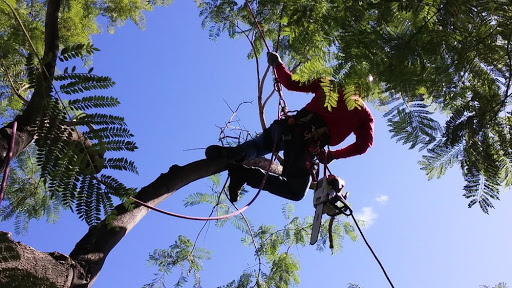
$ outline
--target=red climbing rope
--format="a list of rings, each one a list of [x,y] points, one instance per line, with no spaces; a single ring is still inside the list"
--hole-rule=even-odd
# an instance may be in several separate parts
[[[2,201],[7,181],[8,174],[10,166],[10,162],[12,158],[12,152],[15,142],[15,136],[17,128],[17,121],[15,120],[13,121],[12,134],[11,141],[6,154],[6,163],[7,161],[6,167],[4,172],[0,190],[0,206]]]
[[[229,214],[224,215],[220,216],[208,217],[200,217],[184,215],[167,211],[157,208],[135,198],[131,197],[129,198],[140,205],[155,211],[166,215],[189,220],[205,221],[226,219],[232,217],[241,213],[247,209],[256,199],[259,195],[265,183],[268,176],[271,165],[275,157],[275,152],[277,144],[277,130],[272,153],[266,172],[258,191],[250,202],[242,208]],[[274,89],[278,92],[280,99],[278,108],[279,110],[279,118],[288,113],[287,108],[286,102],[282,94],[282,90],[279,82],[277,79],[277,74],[274,68],[273,70],[275,79],[274,84]],[[268,52],[271,51],[265,39],[264,34],[248,1],[246,0],[245,2],[251,14],[257,28],[261,36],[266,47]],[[224,184],[224,186],[222,190],[226,189]]]
[[[183,219],[191,220],[204,221],[217,220],[226,219],[237,215],[245,211],[249,207],[250,207],[257,198],[261,192],[266,181],[272,164],[275,158],[275,153],[277,145],[277,130],[275,140],[273,144],[273,149],[269,163],[259,188],[257,192],[250,202],[240,209],[229,214],[219,216],[209,217],[200,217],[184,215],[171,212],[160,209],[150,205],[135,198],[130,197],[130,199],[143,206],[150,209],[163,214]],[[227,179],[222,189],[224,191],[227,182]]]
[[[271,51],[266,41],[265,36],[262,29],[261,28],[251,7],[248,1],[249,0],[245,0],[245,3],[249,10],[251,14],[257,28],[261,36],[266,47],[268,52],[272,52]]]
[[[281,85],[277,77],[277,73],[274,67],[273,69],[274,81],[274,88],[277,92],[279,96],[279,107],[278,116],[280,119],[283,115],[284,116],[288,115],[287,105],[283,95]],[[260,26],[258,20],[257,22],[256,16],[251,7],[248,0],[245,0],[245,3],[249,10],[257,29],[259,32],[268,52],[272,52],[271,51],[268,44],[267,43],[264,33]]]
[[[243,212],[252,205],[257,198],[261,192],[269,172],[270,166],[272,163],[272,157],[268,167],[267,171],[257,192],[250,202],[240,209],[231,213],[225,215],[209,217],[201,217],[184,215],[163,210],[150,205],[135,198],[130,197],[130,199],[139,204],[145,207],[155,211],[166,215],[188,220],[205,221],[216,220],[220,220],[230,218],[239,214]]]

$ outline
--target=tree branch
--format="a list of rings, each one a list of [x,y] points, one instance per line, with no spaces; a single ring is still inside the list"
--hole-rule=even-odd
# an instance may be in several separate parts
[[[114,208],[115,219],[109,222],[107,218],[98,224],[90,228],[89,230],[77,244],[69,256],[87,270],[82,280],[88,284],[82,287],[89,287],[93,283],[101,269],[106,258],[110,252],[121,240],[149,211],[149,209],[133,203],[133,209],[128,209],[123,202]],[[156,206],[179,189],[188,184],[199,179],[227,170],[228,162],[222,161],[213,161],[204,159],[182,166],[174,165],[169,168],[168,172],[162,174],[153,182],[139,190],[135,198],[152,206]]]

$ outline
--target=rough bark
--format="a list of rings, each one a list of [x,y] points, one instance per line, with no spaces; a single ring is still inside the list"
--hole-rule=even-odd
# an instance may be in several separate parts
[[[54,287],[58,288],[65,287],[71,287],[75,270],[80,269],[68,256],[56,252],[52,253],[39,252],[28,246],[12,240],[10,233],[0,232],[0,286],[5,288],[16,287]]]

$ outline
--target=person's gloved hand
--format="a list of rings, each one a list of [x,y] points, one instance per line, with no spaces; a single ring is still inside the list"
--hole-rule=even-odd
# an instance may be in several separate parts
[[[334,159],[333,151],[329,150],[325,152],[324,151],[319,153],[317,156],[320,163],[322,164],[326,163],[327,164],[331,163]]]
[[[270,66],[275,67],[278,63],[282,63],[282,62],[279,55],[277,53],[273,52],[267,52],[267,61]]]
[[[327,184],[337,193],[341,192],[345,185],[345,181],[340,178],[337,176],[333,175],[329,175],[327,180]]]

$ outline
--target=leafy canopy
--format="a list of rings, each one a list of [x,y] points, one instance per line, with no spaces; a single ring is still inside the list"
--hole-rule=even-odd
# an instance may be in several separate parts
[[[296,0],[278,1],[269,0],[251,1],[251,5],[267,39],[261,39],[245,3],[231,0],[212,0],[199,3],[204,27],[210,30],[210,37],[215,38],[226,32],[232,38],[249,36],[254,41],[249,58],[258,57],[264,50],[263,40],[270,41],[274,50],[279,52],[289,67],[296,70],[298,79],[310,79],[320,76],[340,80],[348,87],[358,87],[363,98],[385,112],[392,137],[411,149],[417,148],[424,153],[420,165],[429,178],[442,176],[447,169],[456,165],[460,167],[466,182],[463,196],[469,199],[469,208],[476,204],[486,213],[493,207],[492,200],[499,200],[499,192],[512,184],[511,163],[512,159],[511,82],[512,58],[512,4],[508,1],[465,0],[401,1],[397,2],[381,1]],[[335,99],[330,99],[325,105],[335,105]]]

